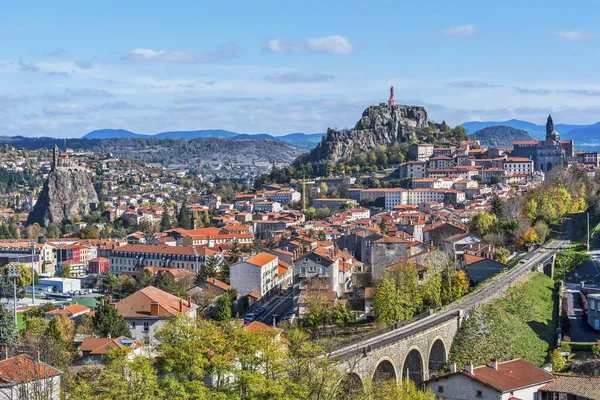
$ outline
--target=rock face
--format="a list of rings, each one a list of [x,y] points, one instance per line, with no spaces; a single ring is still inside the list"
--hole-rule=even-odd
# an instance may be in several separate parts
[[[321,160],[328,160],[336,162],[349,156],[356,150],[369,151],[380,145],[390,145],[396,142],[410,141],[415,134],[415,130],[428,127],[427,113],[423,107],[402,105],[391,105],[381,104],[377,106],[371,106],[364,111],[361,118],[357,123],[354,129],[339,131],[329,128],[326,135],[317,146],[307,155],[301,158],[300,162],[317,162]]]
[[[87,170],[80,167],[58,167],[50,171],[50,172],[33,210],[28,217],[27,224],[38,223],[42,226],[46,227],[51,223],[59,224],[66,219],[70,219],[75,216],[81,216],[89,214],[92,208],[98,205],[98,198]]]

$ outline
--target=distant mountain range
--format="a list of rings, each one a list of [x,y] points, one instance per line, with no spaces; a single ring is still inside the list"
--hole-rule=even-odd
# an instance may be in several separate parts
[[[223,130],[207,130],[185,131],[170,131],[153,134],[141,134],[122,129],[101,129],[90,132],[82,137],[82,139],[99,139],[138,138],[175,139],[180,139],[189,140],[199,138],[215,138],[241,140],[273,140],[288,143],[303,149],[309,150],[315,147],[324,135],[324,133],[304,134],[306,133],[292,133],[281,136],[275,136],[267,134],[244,134]]]
[[[555,129],[561,134],[561,138],[574,140],[577,148],[600,148],[600,122],[589,125],[581,125],[559,124],[555,125]],[[461,124],[466,130],[468,134],[472,134],[485,128],[496,126],[507,126],[523,130],[534,138],[539,139],[545,138],[545,125],[538,125],[527,121],[512,119],[513,120],[495,122],[491,121],[484,122],[476,121],[468,122]]]
[[[512,148],[514,141],[532,140],[533,139],[526,131],[512,127],[503,125],[493,126],[484,128],[470,135],[471,139],[480,141],[482,146],[498,148]]]

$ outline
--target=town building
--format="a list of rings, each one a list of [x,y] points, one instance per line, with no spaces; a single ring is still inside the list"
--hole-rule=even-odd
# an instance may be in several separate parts
[[[548,172],[557,166],[565,165],[567,162],[575,157],[573,140],[561,140],[558,132],[554,130],[554,124],[551,115],[549,115],[546,126],[546,138],[542,141],[535,140],[523,141],[516,141],[512,144],[514,148],[511,156],[515,157],[526,158],[532,160],[536,171]]]
[[[278,291],[278,275],[279,259],[275,255],[262,252],[244,261],[233,264],[230,268],[230,285],[238,291],[243,296],[253,292],[258,294],[262,298],[269,298],[273,293]]]
[[[185,314],[192,318],[196,317],[197,304],[191,303],[190,299],[184,300],[176,296],[163,291],[153,286],[149,286],[136,292],[116,303],[111,304],[125,320],[129,326],[133,339],[140,340],[147,344],[155,342],[154,335],[155,330],[161,326],[169,319],[179,314]]]
[[[38,398],[49,399],[59,399],[61,392],[60,383],[61,371],[43,362],[35,361],[32,357],[22,354],[17,356],[8,358],[0,361],[0,398],[11,399],[34,399]]]
[[[439,376],[424,382],[425,387],[433,392],[437,398],[453,400],[471,400],[475,399],[490,400],[508,400],[512,399],[531,400],[538,400],[541,388],[555,379],[553,374],[522,359],[516,359],[511,361],[501,362],[493,360],[487,365],[475,367],[470,363],[466,364],[465,369],[460,371],[456,371],[456,364],[451,364],[449,374]]]

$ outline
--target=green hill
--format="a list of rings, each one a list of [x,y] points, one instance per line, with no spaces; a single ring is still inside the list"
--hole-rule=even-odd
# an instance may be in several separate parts
[[[463,367],[468,360],[473,360],[474,365],[485,365],[493,358],[504,361],[516,358],[522,358],[536,365],[542,365],[546,360],[548,353],[554,346],[556,338],[558,300],[552,279],[541,273],[537,273],[511,287],[504,296],[469,312],[469,318],[465,320],[454,339],[448,359]]]
[[[503,125],[498,126],[493,126],[482,129],[469,136],[473,140],[479,140],[482,146],[504,148],[512,148],[514,141],[531,140],[535,140],[526,131],[512,127]]]

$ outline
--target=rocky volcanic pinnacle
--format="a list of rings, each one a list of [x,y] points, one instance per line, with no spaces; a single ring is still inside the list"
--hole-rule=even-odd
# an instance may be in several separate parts
[[[42,226],[46,227],[51,223],[59,224],[66,219],[70,219],[75,216],[83,216],[89,214],[92,208],[98,205],[98,198],[87,170],[80,167],[59,167],[54,169],[50,172],[33,210],[28,217],[27,223],[30,224],[37,222]]]
[[[396,142],[403,142],[410,141],[415,134],[415,130],[428,127],[427,113],[423,107],[402,105],[391,105],[381,104],[377,106],[371,106],[364,111],[361,118],[357,123],[354,129],[339,131],[329,128],[326,135],[316,148],[298,161],[305,162],[317,162],[321,160],[328,160],[336,162],[349,156],[356,150],[366,151],[375,149],[378,145],[390,145]]]

